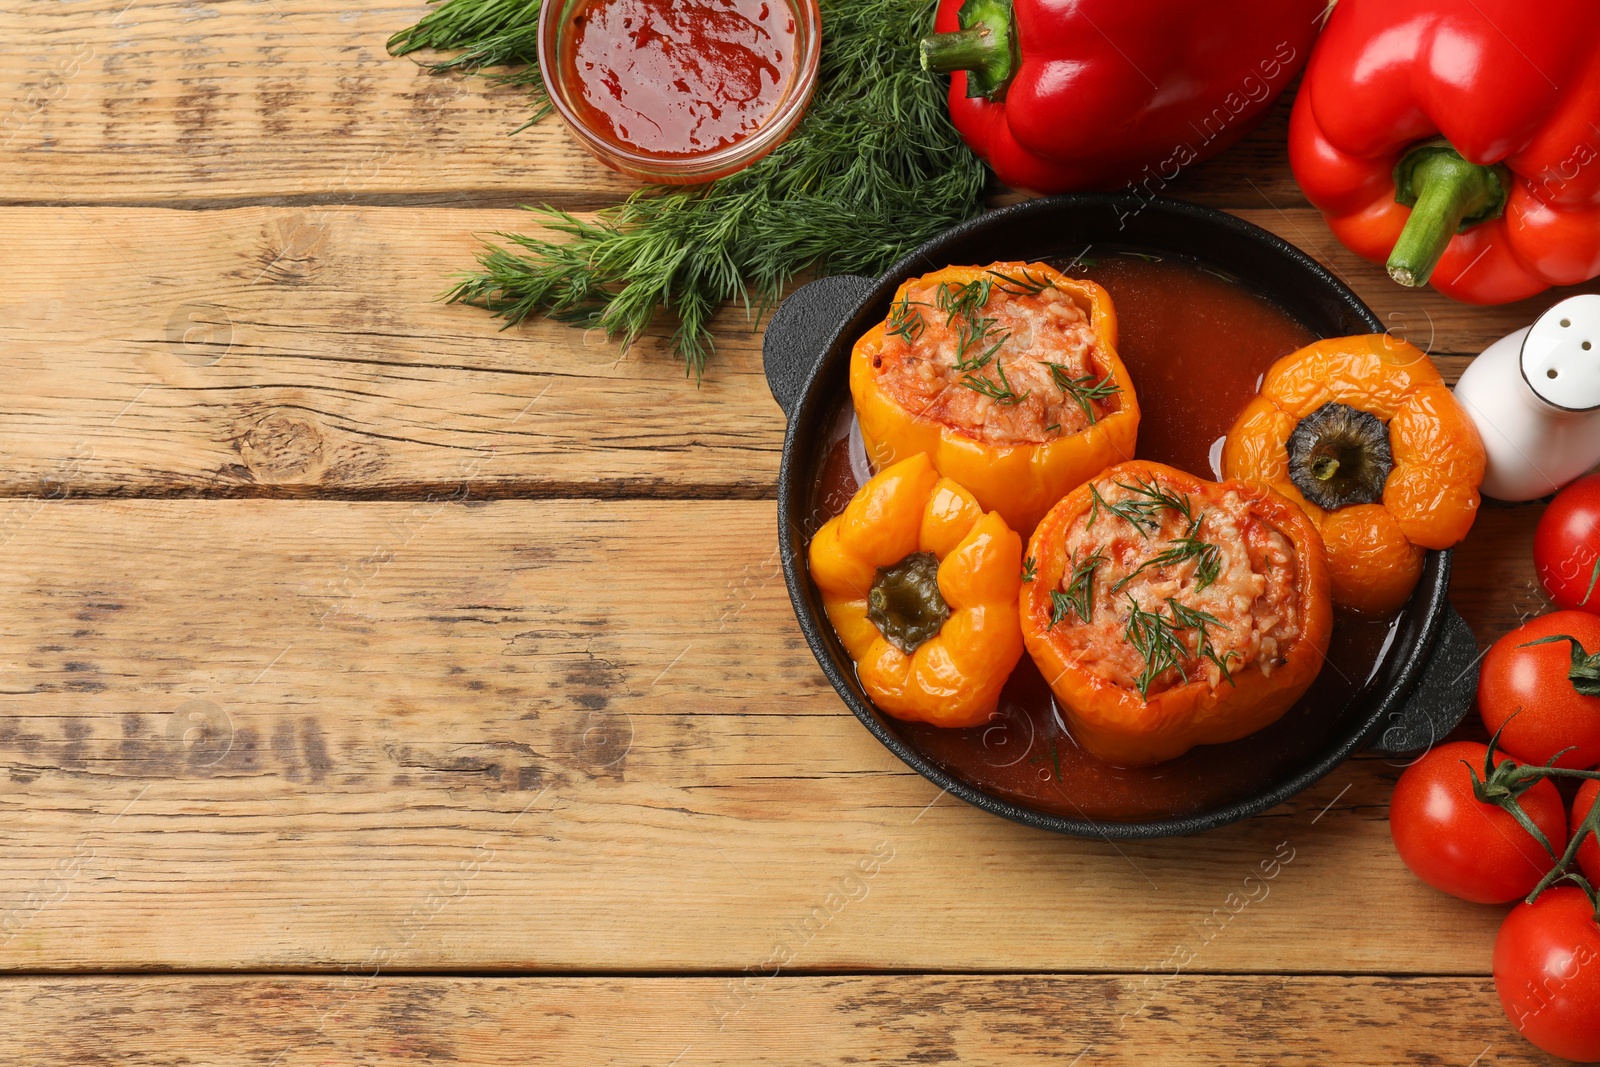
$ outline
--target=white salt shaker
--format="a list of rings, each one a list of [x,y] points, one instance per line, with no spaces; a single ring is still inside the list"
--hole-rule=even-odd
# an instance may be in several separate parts
[[[1585,294],[1556,303],[1533,324],[1495,342],[1470,364],[1455,389],[1455,395],[1476,424],[1487,452],[1488,464],[1482,494],[1505,501],[1530,501],[1553,492],[1600,463],[1600,295]]]

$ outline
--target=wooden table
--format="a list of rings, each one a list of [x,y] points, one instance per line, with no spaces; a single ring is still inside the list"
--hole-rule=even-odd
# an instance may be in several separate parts
[[[1479,1065],[1544,1062],[1504,1022],[1487,974],[1500,910],[1451,900],[1410,878],[1390,847],[1386,812],[1398,764],[1362,756],[1268,815],[1193,839],[1117,845],[1037,833],[943,798],[862,730],[824,681],[794,622],[775,556],[775,487],[783,421],[760,372],[759,332],[728,312],[706,381],[697,389],[657,333],[625,354],[600,336],[542,322],[502,333],[487,315],[432,300],[473,257],[476,232],[529,228],[527,201],[591,212],[629,192],[549,122],[508,139],[525,112],[521,94],[480,81],[433,77],[384,53],[384,38],[425,10],[417,0],[13,0],[0,13],[4,164],[0,169],[0,495],[0,966],[0,1062],[22,1064],[715,1064],[864,1062]],[[1338,246],[1288,174],[1283,106],[1249,141],[1165,191],[1235,211],[1315,254],[1450,373],[1547,302],[1481,310],[1398,288]],[[1538,507],[1487,507],[1458,557],[1454,600],[1484,643],[1543,607],[1528,552]],[[1266,896],[1237,907],[1244,877],[1275,855],[1284,861]]]

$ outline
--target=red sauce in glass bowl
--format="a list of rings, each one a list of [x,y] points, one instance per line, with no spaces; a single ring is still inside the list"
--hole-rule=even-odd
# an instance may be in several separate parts
[[[759,129],[777,106],[795,72],[796,19],[783,0],[589,0],[569,16],[573,27],[560,60],[582,90],[576,104],[592,130],[649,155],[680,158],[725,148]]]
[[[573,132],[604,163],[652,181],[689,182],[723,175],[756,160],[784,137],[804,108],[815,80],[818,32],[817,0],[547,0],[540,38],[543,70],[552,101]]]

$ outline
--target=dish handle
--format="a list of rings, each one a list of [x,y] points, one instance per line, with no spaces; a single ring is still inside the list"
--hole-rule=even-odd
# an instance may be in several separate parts
[[[791,416],[815,368],[827,351],[829,343],[843,324],[853,317],[865,295],[877,284],[875,280],[855,275],[833,275],[808,283],[790,294],[770,317],[763,342],[763,363],[770,391],[786,416]]]
[[[1389,715],[1388,725],[1368,749],[1375,754],[1396,756],[1415,756],[1427,751],[1457,727],[1474,705],[1478,682],[1480,657],[1475,636],[1466,621],[1446,601],[1440,628],[1422,675],[1404,704]]]

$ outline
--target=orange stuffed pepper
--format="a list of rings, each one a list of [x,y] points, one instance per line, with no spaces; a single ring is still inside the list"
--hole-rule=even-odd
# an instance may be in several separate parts
[[[1036,579],[1022,588],[1021,617],[1025,645],[1056,695],[1075,739],[1094,756],[1120,766],[1142,766],[1174,758],[1196,745],[1233,741],[1272,724],[1304,694],[1321,668],[1331,635],[1332,615],[1322,543],[1311,522],[1296,505],[1265,486],[1236,482],[1210,483],[1166,465],[1137,461],[1111,467],[1058,503],[1035,530],[1028,549],[1036,567]]]
[[[1265,376],[1259,393],[1229,431],[1223,453],[1225,476],[1264,482],[1305,509],[1325,541],[1335,603],[1363,613],[1388,614],[1404,605],[1420,577],[1425,550],[1450,548],[1466,536],[1475,518],[1487,458],[1478,432],[1424,352],[1386,334],[1321,340],[1278,361]]]
[[[1021,583],[1021,539],[996,512],[985,513],[971,494],[936,470],[921,452],[883,471],[863,486],[842,513],[825,524],[809,544],[810,575],[821,591],[826,613],[855,665],[864,689],[878,707],[895,717],[947,727],[966,727],[984,723],[997,708],[1001,689],[1023,653],[1016,606]]]
[[[851,362],[850,386],[867,453],[879,469],[923,451],[937,470],[966,487],[984,509],[996,511],[1025,537],[1057,499],[1110,464],[1133,457],[1140,413],[1131,380],[1116,351],[1117,321],[1108,293],[1094,282],[1069,277],[1042,263],[1000,262],[986,267],[952,267],[907,281],[898,290],[888,318],[857,341]]]

